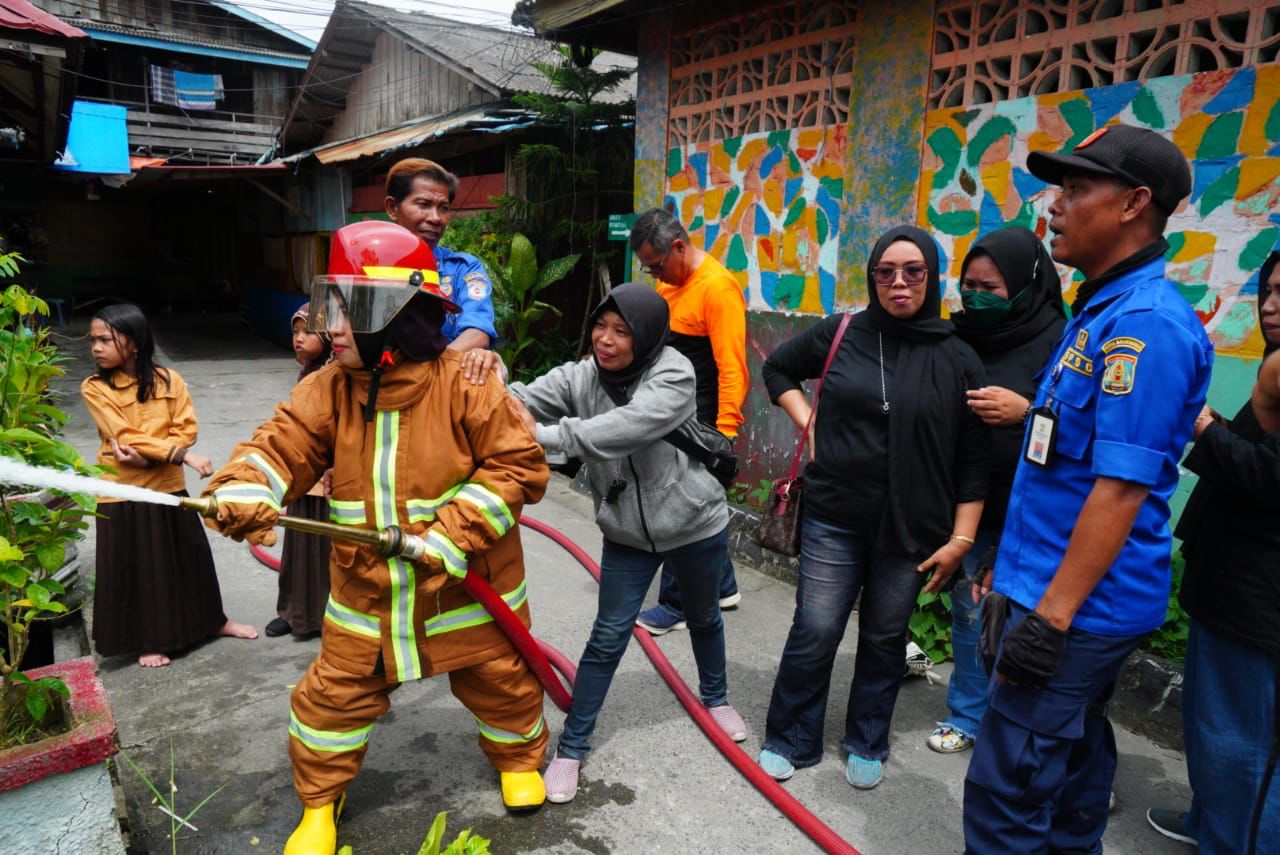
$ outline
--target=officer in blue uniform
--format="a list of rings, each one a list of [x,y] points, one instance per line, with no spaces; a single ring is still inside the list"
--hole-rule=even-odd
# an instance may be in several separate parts
[[[1052,257],[1084,273],[1069,325],[1039,383],[994,572],[994,592],[982,606],[995,669],[965,784],[964,825],[967,853],[1100,852],[1116,761],[1115,741],[1105,710],[1124,659],[1164,620],[1170,585],[1169,499],[1179,481],[1177,463],[1208,390],[1213,352],[1199,319],[1164,273],[1165,221],[1192,187],[1188,165],[1175,145],[1154,132],[1121,125],[1099,129],[1067,154],[1031,153],[1028,170],[1063,189],[1049,209]]]
[[[436,260],[442,293],[461,307],[461,312],[447,316],[442,331],[451,348],[465,352],[475,348],[489,349],[496,338],[491,281],[481,261],[473,255],[450,250],[439,243],[452,215],[451,207],[458,189],[457,177],[433,161],[419,158],[398,161],[387,174],[385,208],[389,218],[419,235],[432,249]]]

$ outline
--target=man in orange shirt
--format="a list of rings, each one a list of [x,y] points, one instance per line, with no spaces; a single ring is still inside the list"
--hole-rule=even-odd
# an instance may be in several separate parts
[[[668,211],[656,208],[639,216],[630,233],[630,245],[642,267],[657,279],[657,290],[670,306],[670,344],[690,360],[695,368],[697,418],[734,441],[743,422],[742,407],[750,382],[746,362],[746,304],[742,287],[720,262],[693,244],[681,223]],[[657,606],[642,611],[637,623],[656,636],[686,626],[674,574],[664,567]],[[732,562],[727,559],[721,580],[720,603],[722,609],[734,608],[741,599]]]

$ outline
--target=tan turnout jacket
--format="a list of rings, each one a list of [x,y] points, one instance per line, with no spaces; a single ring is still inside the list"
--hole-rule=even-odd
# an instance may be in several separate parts
[[[334,540],[330,563],[331,589],[323,631],[323,649],[355,674],[372,674],[380,655],[389,682],[402,682],[473,665],[511,649],[485,611],[463,589],[462,578],[468,567],[483,576],[529,626],[522,550],[516,522],[524,505],[541,499],[550,475],[541,449],[521,422],[505,388],[498,382],[473,387],[463,379],[458,355],[448,350],[433,362],[398,362],[382,376],[374,421],[365,423],[362,408],[368,396],[370,374],[331,364],[300,381],[272,418],[233,451],[231,462],[213,476],[205,494],[214,493],[224,511],[210,526],[236,536],[269,523],[274,513],[305,493],[329,467],[333,467],[330,518],[335,522],[374,530],[393,525],[427,538],[428,554],[422,563],[380,558],[375,549]]]

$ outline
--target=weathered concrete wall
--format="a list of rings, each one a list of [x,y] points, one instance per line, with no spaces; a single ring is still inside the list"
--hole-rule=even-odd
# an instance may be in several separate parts
[[[105,762],[68,772],[52,775],[18,789],[0,794],[0,853],[48,853],[52,855],[124,855],[125,851],[121,836],[109,774]]]

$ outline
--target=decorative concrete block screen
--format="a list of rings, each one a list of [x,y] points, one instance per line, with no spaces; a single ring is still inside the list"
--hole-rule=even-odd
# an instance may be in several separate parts
[[[1256,313],[1257,270],[1280,236],[1280,64],[1167,77],[1015,99],[963,109],[934,109],[927,114],[917,222],[934,232],[950,262],[950,277],[956,277],[960,260],[977,237],[1006,224],[1022,224],[1045,236],[1049,205],[1057,192],[1024,171],[1028,152],[1069,150],[1100,126],[1117,122],[1150,128],[1171,138],[1189,159],[1193,175],[1193,195],[1169,220],[1170,278],[1181,283],[1182,292],[1201,317],[1220,354],[1256,358],[1263,348]]]
[[[705,248],[739,277],[751,308],[830,313],[834,309],[841,201],[844,193],[845,128],[805,129],[748,135],[711,143],[699,143],[669,150],[666,207],[676,213],[696,244]]]

